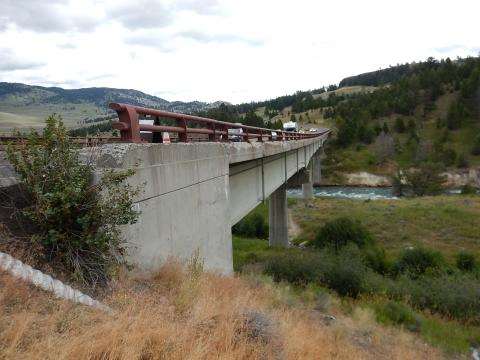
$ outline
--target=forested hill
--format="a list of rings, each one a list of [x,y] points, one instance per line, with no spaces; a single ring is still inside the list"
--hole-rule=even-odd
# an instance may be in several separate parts
[[[371,86],[377,86],[387,84],[392,82],[397,81],[401,78],[412,73],[415,68],[415,64],[404,64],[402,65],[392,66],[388,68],[370,72],[365,73],[358,75],[345,78],[339,82],[339,87],[354,86],[362,85]]]
[[[221,119],[277,127],[287,120],[295,120],[305,127],[320,125],[336,129],[336,137],[330,141],[330,155],[327,159],[327,173],[341,173],[365,170],[378,173],[391,173],[395,168],[416,166],[425,162],[434,163],[446,168],[480,166],[480,60],[477,56],[453,61],[449,59],[439,60],[430,58],[423,62],[396,66],[347,78],[341,81],[340,87],[333,85],[309,91],[303,91],[261,102],[222,107],[202,113],[208,116]]]

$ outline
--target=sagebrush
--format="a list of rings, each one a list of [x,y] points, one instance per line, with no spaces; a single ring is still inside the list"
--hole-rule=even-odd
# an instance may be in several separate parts
[[[78,150],[69,137],[60,116],[52,115],[46,119],[46,126],[42,135],[33,130],[20,144],[8,144],[6,150],[8,159],[20,177],[22,183],[31,200],[31,204],[22,210],[24,215],[37,227],[37,233],[30,239],[41,246],[42,255],[50,264],[58,266],[74,278],[90,284],[107,281],[112,265],[123,261],[125,250],[125,244],[121,238],[119,226],[135,223],[139,214],[133,208],[133,199],[141,189],[130,186],[126,181],[134,172],[133,170],[105,171],[97,182],[93,182],[94,168],[92,163],[80,161]]]

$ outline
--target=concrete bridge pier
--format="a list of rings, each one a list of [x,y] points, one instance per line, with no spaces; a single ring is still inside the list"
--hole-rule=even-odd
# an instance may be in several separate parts
[[[309,167],[310,168],[305,170],[306,176],[306,182],[302,184],[302,188],[303,198],[305,199],[309,199],[313,198],[313,191],[312,172],[311,168],[312,166],[312,162],[311,162]]]
[[[270,195],[269,204],[269,245],[274,246],[289,247],[288,232],[287,207],[286,184],[283,184]]]
[[[315,184],[320,184],[322,176],[321,175],[321,156],[322,150],[320,149],[313,157],[311,160],[312,182],[315,186]]]

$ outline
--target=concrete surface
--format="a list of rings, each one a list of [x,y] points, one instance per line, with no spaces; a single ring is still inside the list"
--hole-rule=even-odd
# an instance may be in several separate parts
[[[269,245],[272,246],[289,247],[288,230],[288,216],[287,207],[286,184],[283,184],[271,194],[269,202]]]

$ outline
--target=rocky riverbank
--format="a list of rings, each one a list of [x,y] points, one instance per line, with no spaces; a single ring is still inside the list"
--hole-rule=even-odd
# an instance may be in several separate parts
[[[367,172],[355,172],[353,173],[343,173],[335,178],[328,178],[322,179],[322,182],[317,185],[326,186],[348,186],[371,187],[387,187],[392,186],[392,180],[391,176],[383,175],[379,175]],[[445,186],[451,188],[459,188],[468,184],[476,186],[480,188],[480,168],[472,168],[466,169],[451,170],[443,173],[446,179]]]

